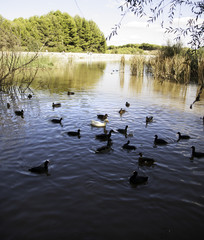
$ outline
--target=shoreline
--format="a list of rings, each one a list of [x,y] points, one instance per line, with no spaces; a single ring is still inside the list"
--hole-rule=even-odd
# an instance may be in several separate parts
[[[39,55],[39,57],[43,56],[44,57],[50,57],[64,62],[64,63],[72,61],[81,62],[86,61],[90,62],[105,61],[120,61],[122,56],[126,57],[125,58],[125,60],[129,61],[134,55],[122,54],[111,54],[93,53],[89,53],[91,52],[85,53],[81,53],[63,52],[62,53],[56,52],[40,52]]]
[[[148,58],[152,55],[146,55],[140,54],[136,55],[128,54],[113,54],[93,53],[90,52],[86,53],[81,53],[63,52],[39,52],[38,55],[40,57],[47,57],[51,59],[56,60],[59,65],[63,65],[72,62],[94,62],[113,61],[120,61],[121,59],[121,57],[125,57],[125,61],[130,61],[132,57],[137,56],[141,56],[147,58]],[[34,52],[22,52],[22,54],[27,55],[33,55],[36,53]]]

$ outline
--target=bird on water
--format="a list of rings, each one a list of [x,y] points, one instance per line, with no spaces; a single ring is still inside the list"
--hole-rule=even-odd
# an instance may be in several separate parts
[[[130,141],[128,139],[127,143],[122,146],[123,149],[132,150],[136,150],[136,147],[132,145],[129,145]]]
[[[10,103],[7,103],[7,109],[11,108],[10,107]]]
[[[127,132],[128,125],[126,125],[125,129],[117,129],[118,132],[122,134],[125,134],[126,136]]]
[[[63,118],[59,118],[61,119],[52,119],[51,122],[53,123],[57,123],[61,124],[61,122]]]
[[[140,157],[138,159],[139,164],[142,165],[152,165],[155,161],[153,158],[145,157],[144,158],[142,152],[140,152],[139,155]]]
[[[146,116],[146,124],[147,124],[153,121],[153,116],[148,116],[150,117]]]
[[[157,135],[155,135],[155,137],[154,144],[159,145],[164,145],[168,144],[168,142],[160,138],[159,139]]]
[[[181,135],[181,133],[179,132],[177,132],[178,136],[178,140],[177,141],[181,140],[182,139],[190,139],[190,136],[188,135]]]
[[[97,115],[98,118],[103,121],[106,119],[107,119],[108,115],[108,114],[103,115],[101,114]]]
[[[74,95],[76,93],[69,91],[68,90],[67,95]]]
[[[15,114],[18,116],[19,116],[23,117],[24,113],[24,110],[19,111],[18,109],[16,112],[15,110]]]
[[[190,147],[192,148],[192,156],[190,157],[195,158],[193,157],[200,158],[204,158],[204,152],[196,152],[195,150],[195,146]]]
[[[80,134],[80,129],[76,130],[78,131],[70,131],[66,133],[70,136],[78,136],[80,138],[81,137]]]
[[[44,163],[36,167],[33,167],[27,170],[31,171],[30,172],[42,174],[43,173],[48,173],[48,168],[49,160],[46,160]]]
[[[115,132],[111,129],[107,135],[107,133],[99,134],[98,134],[94,137],[99,140],[104,141],[109,140],[111,137],[112,132]]]
[[[54,108],[61,107],[61,103],[52,103],[52,107]]]
[[[142,184],[147,182],[148,178],[149,177],[143,176],[138,176],[138,172],[136,171],[134,171],[132,176],[129,178],[129,182],[132,184],[137,184],[135,185],[140,184]]]
[[[111,149],[112,142],[110,138],[109,138],[106,145],[98,148],[96,149],[95,153],[106,153],[110,151]]]
[[[121,115],[125,113],[126,111],[126,110],[121,108],[119,111],[120,116]]]
[[[130,103],[126,102],[125,106],[126,104],[126,107],[130,107]]]

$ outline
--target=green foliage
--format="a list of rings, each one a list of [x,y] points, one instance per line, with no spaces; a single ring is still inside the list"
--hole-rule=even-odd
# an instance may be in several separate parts
[[[157,50],[161,48],[161,46],[152,44],[143,43],[141,44],[128,44],[120,46],[114,46],[112,45],[108,47],[107,53],[116,54],[133,54],[131,55],[138,54],[145,54],[145,51],[150,51]]]
[[[204,84],[204,53],[202,48],[197,51],[190,49],[181,48],[183,46],[179,43],[171,46],[168,42],[168,45],[162,48],[155,57],[150,59],[149,65],[151,66],[151,70],[153,74],[156,79],[160,79],[161,81],[166,80],[170,80],[178,82],[186,83],[193,82],[201,84]]]
[[[8,28],[12,29],[13,34],[17,36],[21,41],[22,50],[29,51],[36,51],[43,46],[45,50],[56,52],[68,51],[75,52],[86,52],[88,51],[105,53],[106,49],[106,42],[105,38],[103,34],[98,27],[93,21],[88,21],[85,19],[78,16],[72,17],[67,13],[63,13],[59,11],[52,11],[45,15],[41,16],[34,16],[27,19],[19,18],[12,21],[8,21],[0,16],[0,27],[6,31]]]

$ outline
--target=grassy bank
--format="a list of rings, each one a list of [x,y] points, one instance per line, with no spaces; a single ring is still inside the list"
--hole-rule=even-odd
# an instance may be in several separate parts
[[[194,82],[203,85],[204,83],[204,48],[197,50],[198,51],[182,48],[179,44],[171,46],[166,46],[160,49],[156,55],[150,59],[138,57],[133,57],[131,61],[131,75],[141,76],[144,70],[144,65],[148,66],[148,70],[153,74],[154,78],[161,81],[168,80],[177,82],[181,83],[185,83]]]

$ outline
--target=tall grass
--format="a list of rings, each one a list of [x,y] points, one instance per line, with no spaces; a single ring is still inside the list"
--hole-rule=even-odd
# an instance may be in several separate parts
[[[133,56],[131,60],[131,65],[130,67],[131,75],[139,77],[143,76],[144,71],[145,59],[144,57],[138,56]]]
[[[149,60],[149,64],[151,68],[151,71],[155,78],[161,81],[168,80],[177,82],[184,83],[194,82],[200,84],[204,84],[204,51],[201,50],[197,51],[182,48],[179,44],[176,45],[163,47],[158,53],[157,55]]]

